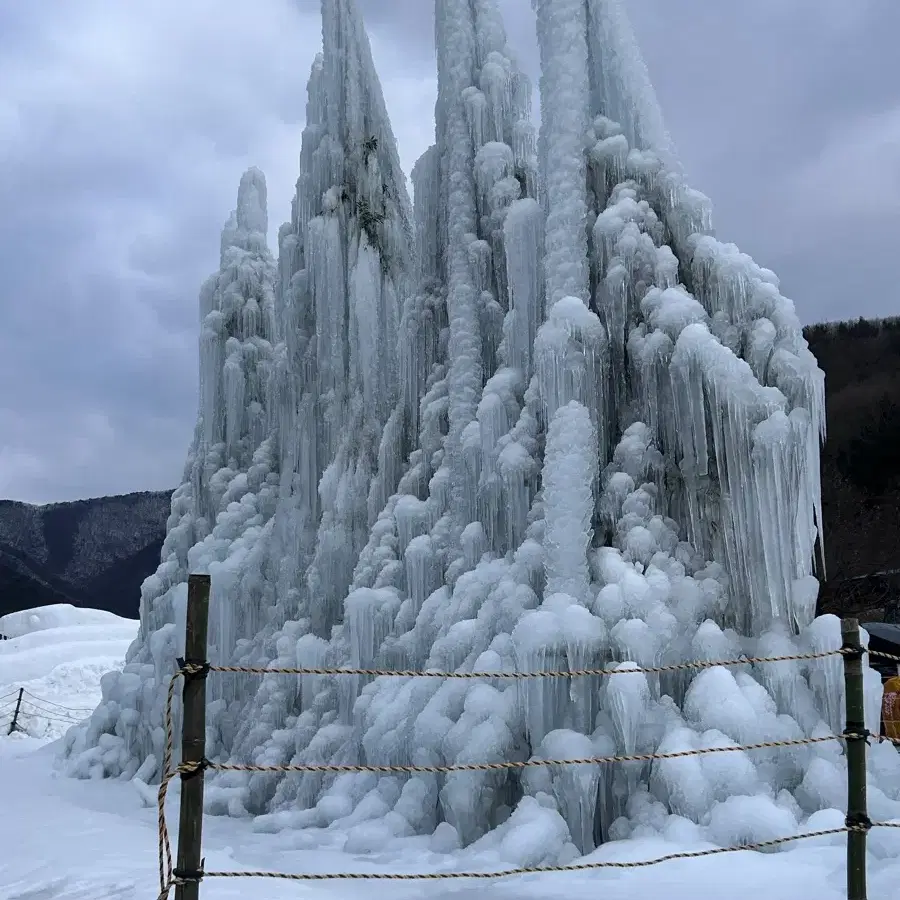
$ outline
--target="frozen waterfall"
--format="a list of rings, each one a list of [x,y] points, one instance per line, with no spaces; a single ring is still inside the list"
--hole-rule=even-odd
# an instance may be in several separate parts
[[[822,528],[818,449],[824,433],[824,380],[774,274],[713,235],[709,200],[689,187],[675,163],[653,92],[619,0],[534,0],[541,60],[541,133],[529,122],[530,85],[513,58],[495,0],[435,0],[438,86],[434,144],[414,167],[415,205],[410,201],[365,31],[353,0],[322,0],[323,48],[312,67],[292,218],[280,229],[277,267],[265,246],[265,181],[255,169],[242,178],[236,212],[223,232],[220,270],[201,290],[200,409],[183,485],[175,492],[161,566],[142,588],[140,632],[123,671],[104,676],[101,706],[64,741],[69,772],[80,777],[159,778],[162,704],[181,638],[188,571],[212,575],[210,658],[242,665],[497,672],[617,668],[613,677],[512,680],[213,676],[209,680],[208,756],[237,763],[424,765],[667,752],[817,736],[841,730],[843,686],[839,659],[647,674],[632,670],[680,662],[835,650],[841,631],[835,617],[814,618],[817,583],[812,563]],[[359,852],[393,836],[434,833],[435,847],[498,841],[522,824],[547,836],[534,863],[559,861],[630,833],[660,833],[687,819],[711,841],[758,838],[753,822],[737,822],[738,797],[750,798],[757,820],[793,829],[832,807],[845,762],[838,743],[625,764],[413,775],[225,773],[208,778],[207,812],[254,817],[257,829],[339,826]],[[883,745],[872,754],[871,802],[900,815],[900,755]],[[870,679],[869,714],[877,714],[877,679]]]

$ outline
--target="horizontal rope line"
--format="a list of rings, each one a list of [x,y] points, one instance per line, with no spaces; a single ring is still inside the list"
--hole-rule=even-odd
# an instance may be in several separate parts
[[[83,717],[76,714],[60,710],[50,707],[45,707],[24,698],[21,704],[21,709],[31,709],[57,718],[64,717],[70,719],[75,722],[81,721]]]
[[[75,723],[82,721],[79,717],[66,715],[22,702],[21,711],[29,714],[67,721]]]
[[[845,737],[858,737],[852,734],[844,736],[831,735],[819,737],[766,742],[737,746],[718,747],[659,753],[562,759],[532,759],[525,761],[507,761],[491,763],[469,763],[440,766],[408,765],[355,765],[321,764],[265,765],[241,764],[224,764],[208,762],[190,762],[180,764],[172,774],[190,774],[205,768],[222,771],[332,773],[364,772],[381,773],[444,773],[506,770],[565,765],[593,765],[620,762],[664,760],[719,753],[807,745],[841,740]]]
[[[891,654],[880,651],[868,650],[869,655],[880,658],[890,660],[895,662],[900,663],[900,655]]]
[[[92,712],[94,708],[81,708],[69,707],[51,700],[44,698],[38,696],[25,689],[23,693],[28,696],[39,702],[47,705],[56,707],[63,710],[74,712]]]
[[[79,719],[74,719],[64,718],[48,714],[42,711],[36,711],[23,707],[20,711],[20,718],[29,718],[27,719],[64,724],[71,726],[79,723]]]
[[[845,826],[744,845],[698,851],[683,851],[648,860],[628,862],[612,862],[578,863],[565,865],[524,867],[490,872],[450,872],[428,873],[288,873],[261,871],[214,871],[201,873],[204,878],[234,878],[245,877],[311,881],[358,880],[435,880],[490,879],[532,874],[578,872],[601,869],[619,869],[642,868],[680,859],[694,859],[727,853],[747,851],[757,851],[801,840],[853,832],[867,832],[869,828],[860,826]],[[888,822],[873,822],[870,827],[900,828],[900,823]],[[170,887],[188,883],[185,879],[172,878],[162,897],[167,896]]]
[[[255,877],[288,880],[319,881],[346,880],[434,880],[491,879],[530,874],[577,872],[601,869],[618,869],[641,868],[679,859],[693,859],[733,852],[756,851],[806,839],[868,830],[860,826],[844,826],[743,845],[695,851],[685,851],[669,854],[649,860],[626,862],[593,862],[514,868],[490,872],[447,872],[425,873],[288,873],[257,871],[240,871],[204,872],[203,877],[220,878]],[[186,883],[183,879],[172,878],[169,886]]]
[[[372,669],[354,668],[275,668],[210,665],[208,672],[255,674],[259,675],[278,674],[321,676],[349,675],[377,677],[417,677],[451,679],[503,679],[508,680],[553,677],[596,677],[629,674],[656,674],[666,672],[775,662],[813,660],[846,655],[848,651],[840,649],[831,651],[770,657],[750,657],[729,660],[697,661],[650,667],[637,667],[626,669],[581,669],[558,671],[520,672],[458,672]],[[193,675],[204,671],[205,667],[188,663],[178,671],[186,675]]]

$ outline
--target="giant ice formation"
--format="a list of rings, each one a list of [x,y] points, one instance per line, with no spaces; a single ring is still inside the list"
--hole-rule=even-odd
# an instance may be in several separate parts
[[[164,691],[179,647],[189,570],[212,575],[210,657],[217,663],[507,672],[618,666],[624,673],[604,679],[497,681],[349,677],[215,676],[209,680],[208,755],[223,760],[275,764],[320,762],[430,765],[677,750],[820,735],[842,729],[841,668],[839,659],[646,675],[633,667],[835,648],[841,639],[834,617],[815,618],[814,550],[821,531],[818,451],[824,427],[824,380],[774,274],[712,235],[709,202],[680,175],[619,0],[534,0],[540,46],[542,123],[539,141],[529,120],[530,86],[512,58],[495,0],[436,0],[438,87],[435,142],[414,167],[415,205],[411,208],[366,35],[353,0],[322,0],[324,49],[313,65],[292,220],[280,229],[277,269],[266,251],[265,183],[254,169],[242,178],[237,211],[223,232],[221,269],[201,291],[201,407],[184,483],[175,494],[162,563],[142,589],[141,628],[123,671],[104,676],[102,704],[65,742],[69,769],[75,775],[159,778]],[[228,774],[210,778],[209,812],[255,816],[259,829],[329,825],[348,830],[348,849],[365,850],[393,836],[433,832],[436,847],[498,842],[519,825],[540,829],[527,862],[559,860],[611,838],[693,824],[712,840],[748,839],[831,813],[844,764],[839,745],[819,744],[641,764],[405,776]],[[872,803],[896,814],[900,765],[892,747],[874,748]],[[870,670],[869,714],[876,727],[879,681]]]

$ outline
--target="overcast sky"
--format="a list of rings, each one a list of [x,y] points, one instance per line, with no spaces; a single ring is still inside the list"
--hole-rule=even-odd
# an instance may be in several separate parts
[[[267,172],[273,233],[287,216],[296,176],[308,70],[319,44],[318,0],[159,0],[144,4],[115,0],[0,1],[0,497],[43,503],[146,489],[170,488],[179,482],[196,411],[198,286],[217,265],[220,227],[233,204],[241,171],[255,163]],[[692,184],[713,197],[716,231],[777,272],[804,321],[900,313],[897,278],[900,213],[900,86],[894,61],[900,13],[898,0],[630,0],[631,13],[669,128]],[[360,0],[406,170],[431,141],[435,90],[431,0]],[[536,46],[529,0],[503,0],[512,48],[536,80]]]

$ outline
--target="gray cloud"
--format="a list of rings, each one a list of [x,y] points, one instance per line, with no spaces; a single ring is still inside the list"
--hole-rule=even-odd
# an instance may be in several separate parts
[[[217,265],[218,233],[244,168],[256,163],[268,174],[272,230],[288,215],[305,106],[305,80],[319,43],[318,0],[263,0],[251,7],[237,0],[163,0],[137,5],[110,0],[0,4],[0,305],[3,327],[0,332],[0,495],[38,502],[173,485],[180,475],[195,413],[197,293],[201,280]],[[900,7],[892,0],[758,0],[754,3],[630,0],[632,19],[676,145],[693,184],[713,197],[717,232],[777,271],[804,320],[897,313],[891,250],[900,220],[900,86],[892,75],[893,37],[900,25]],[[435,87],[432,10],[430,0],[361,0],[406,170],[431,141]],[[537,81],[536,46],[529,0],[503,0],[511,44],[524,68]]]

